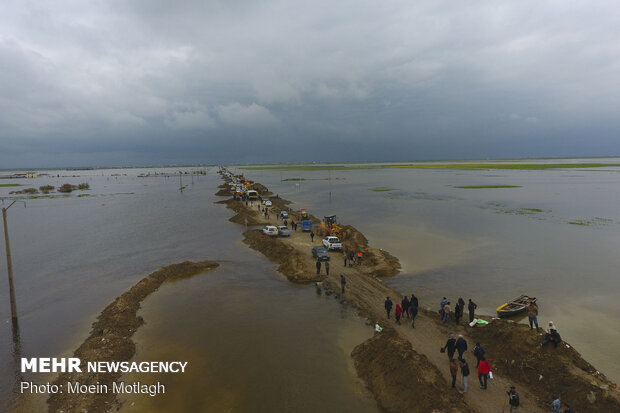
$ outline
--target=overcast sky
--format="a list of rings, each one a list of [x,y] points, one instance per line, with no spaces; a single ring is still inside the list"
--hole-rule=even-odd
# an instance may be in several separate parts
[[[616,1],[438,1],[342,0],[338,1],[154,0],[85,1],[81,0],[4,0],[0,17],[0,168],[258,162],[396,160],[554,156],[597,156],[620,155],[620,4]]]

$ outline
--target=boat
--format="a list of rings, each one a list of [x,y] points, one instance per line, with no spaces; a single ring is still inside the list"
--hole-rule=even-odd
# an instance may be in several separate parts
[[[526,311],[528,305],[532,302],[536,303],[536,298],[525,295],[522,295],[514,299],[513,299],[497,308],[497,313],[499,317],[509,317]]]

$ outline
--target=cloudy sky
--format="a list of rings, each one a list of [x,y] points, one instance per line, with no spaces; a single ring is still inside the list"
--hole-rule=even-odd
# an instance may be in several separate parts
[[[597,156],[620,155],[620,6],[617,1],[430,1],[350,0],[333,1],[165,0],[40,0],[4,1],[0,15],[0,168],[78,166],[102,166],[252,162],[403,160],[554,156]]]

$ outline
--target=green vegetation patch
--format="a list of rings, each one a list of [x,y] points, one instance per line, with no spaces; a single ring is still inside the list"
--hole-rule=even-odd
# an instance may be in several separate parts
[[[457,163],[453,164],[426,164],[404,165],[386,165],[387,168],[436,168],[459,169],[490,169],[523,170],[536,170],[557,169],[580,168],[618,167],[620,164],[588,163],[571,163],[565,164],[559,163],[537,164],[502,163],[490,164],[483,163],[477,164],[462,164]]]
[[[10,183],[12,184],[0,184],[0,187],[14,187],[23,186],[20,184],[16,184]]]
[[[519,188],[522,186],[512,185],[475,185],[473,186],[455,186],[455,188],[470,189],[479,189],[498,188]]]

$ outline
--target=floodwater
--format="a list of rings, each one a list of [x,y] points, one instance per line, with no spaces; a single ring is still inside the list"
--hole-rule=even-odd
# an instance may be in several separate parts
[[[233,213],[222,205],[215,205],[217,186],[222,182],[215,168],[207,168],[207,176],[183,176],[184,191],[179,191],[179,176],[138,178],[138,174],[156,169],[140,170],[49,171],[50,176],[34,179],[1,181],[33,186],[89,183],[91,190],[74,193],[69,197],[29,199],[25,208],[18,202],[7,211],[19,318],[19,336],[12,339],[5,259],[1,259],[0,324],[0,411],[44,411],[46,396],[18,396],[17,381],[22,379],[42,383],[53,380],[53,375],[33,374],[19,375],[16,357],[54,357],[71,355],[88,334],[92,322],[105,306],[150,272],[168,264],[184,261],[210,259],[221,263],[217,270],[164,285],[146,300],[140,313],[147,323],[134,335],[137,345],[136,361],[163,360],[189,361],[187,374],[133,377],[143,382],[161,381],[167,384],[167,393],[152,399],[148,396],[128,397],[123,409],[134,411],[333,411],[353,407],[358,411],[377,411],[375,403],[357,381],[349,355],[354,346],[372,335],[372,330],[353,311],[316,292],[314,287],[293,285],[275,271],[274,265],[242,244],[242,227],[226,221]],[[0,198],[19,188],[0,187]],[[178,169],[158,171],[176,173]]]
[[[263,184],[283,197],[294,201],[293,208],[306,208],[316,217],[336,213],[342,223],[353,225],[366,235],[372,245],[389,251],[400,259],[403,269],[400,275],[385,281],[403,294],[415,293],[421,299],[421,305],[435,309],[444,295],[455,302],[458,297],[471,298],[478,304],[480,313],[495,314],[495,309],[509,299],[524,293],[538,298],[541,326],[552,320],[564,338],[598,369],[616,381],[620,379],[618,343],[620,339],[620,254],[620,171],[618,167],[590,169],[504,170],[396,169],[296,171],[234,169]],[[455,187],[474,185],[514,185],[518,188],[463,189]],[[603,160],[597,158],[594,162],[617,163],[617,159]]]

